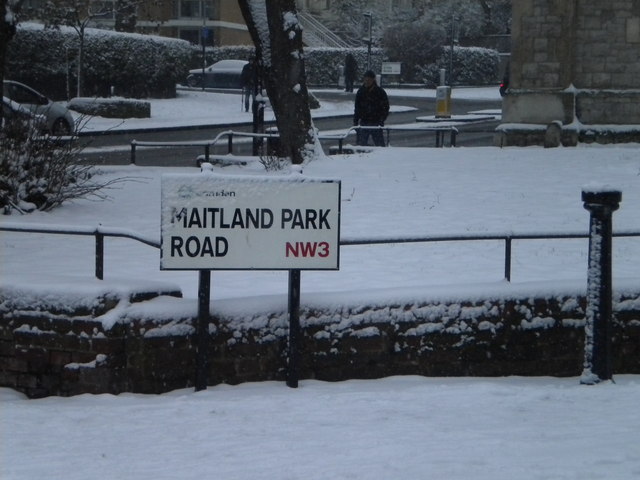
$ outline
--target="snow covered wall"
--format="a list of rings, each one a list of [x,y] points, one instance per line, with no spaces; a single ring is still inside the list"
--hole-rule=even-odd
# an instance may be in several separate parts
[[[582,372],[585,310],[584,285],[577,283],[551,287],[536,283],[505,289],[504,285],[459,288],[456,293],[431,291],[365,292],[356,304],[351,294],[344,303],[318,296],[305,297],[300,313],[303,331],[301,377],[332,381],[409,374],[432,376],[577,376]],[[88,393],[159,393],[194,385],[196,301],[177,297],[171,289],[136,287],[116,294],[101,292],[91,297],[87,292],[53,295],[6,288],[0,291],[0,386],[10,387],[34,397]],[[288,325],[285,299],[269,296],[216,302],[212,306],[211,341],[209,351],[209,384],[285,379]],[[640,289],[634,282],[618,283],[614,295],[614,374],[640,373]]]

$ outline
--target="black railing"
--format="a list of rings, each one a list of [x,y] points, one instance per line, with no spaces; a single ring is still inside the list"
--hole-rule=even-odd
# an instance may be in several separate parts
[[[445,235],[363,238],[341,238],[340,246],[416,243],[443,242],[490,241],[503,241],[505,245],[504,254],[504,277],[507,281],[511,281],[511,271],[512,241],[517,240],[581,239],[589,238],[588,233],[572,232],[564,233],[538,233],[518,234],[514,233]],[[104,276],[104,237],[110,237],[129,238],[159,249],[161,245],[159,241],[146,238],[136,232],[124,229],[101,227],[83,227],[52,225],[46,227],[40,226],[4,223],[0,225],[0,231],[89,236],[95,236],[95,277],[102,280]],[[640,237],[640,231],[621,231],[613,233],[613,237]]]
[[[266,140],[268,145],[269,140],[279,139],[278,133],[274,131],[263,133],[253,133],[228,130],[219,133],[213,140],[167,142],[159,141],[142,141],[132,140],[130,146],[130,164],[136,164],[136,152],[139,147],[149,148],[178,147],[201,147],[204,151],[205,161],[209,161],[212,147],[222,143],[226,137],[227,154],[233,154],[233,144],[234,138],[241,137]],[[337,142],[337,153],[343,154],[345,141],[350,136],[356,134],[359,129],[381,130],[386,133],[385,145],[390,145],[392,131],[431,132],[435,133],[435,147],[445,147],[445,134],[449,133],[450,139],[449,143],[451,147],[456,147],[458,129],[453,126],[431,127],[416,123],[413,127],[399,125],[364,127],[351,127],[346,132],[333,134],[323,133],[318,134],[319,140],[333,140]]]
[[[93,236],[95,239],[95,277],[101,280],[104,278],[104,237],[111,237],[128,238],[156,248],[160,248],[160,242],[158,241],[146,238],[135,232],[124,229],[101,227],[103,226],[91,227],[65,226],[64,225],[38,226],[32,226],[20,224],[11,224],[5,223],[0,225],[0,231],[68,235]]]

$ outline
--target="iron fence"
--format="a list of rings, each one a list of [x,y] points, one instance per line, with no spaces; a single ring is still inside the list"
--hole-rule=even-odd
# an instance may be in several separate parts
[[[226,141],[228,155],[233,154],[234,148],[234,139],[243,138],[260,139],[263,144],[266,140],[268,147],[270,141],[279,140],[279,135],[273,126],[265,133],[255,133],[227,130],[219,133],[214,139],[195,141],[175,141],[171,142],[157,141],[142,141],[132,140],[130,146],[130,164],[136,164],[136,155],[138,148],[199,147],[203,149],[205,161],[209,161],[212,148]],[[391,132],[395,131],[428,132],[434,133],[436,148],[444,147],[446,134],[449,133],[449,144],[452,148],[456,146],[458,130],[455,126],[444,126],[434,127],[415,124],[410,126],[397,125],[364,127],[352,127],[344,132],[331,134],[327,133],[318,133],[319,140],[332,141],[337,142],[336,153],[341,154],[345,151],[345,142],[349,136],[356,134],[359,129],[382,130],[386,135],[385,145],[389,145],[391,140]]]
[[[585,239],[589,239],[589,234],[581,232],[556,232],[542,233],[519,234],[515,233],[443,235],[364,238],[341,238],[340,246],[374,245],[389,244],[447,242],[492,241],[504,241],[504,277],[507,281],[511,281],[512,241],[523,240]],[[93,227],[83,227],[56,225],[43,226],[3,223],[0,227],[0,231],[68,235],[93,236],[95,240],[95,277],[102,280],[104,276],[104,237],[111,237],[128,238],[159,249],[161,245],[158,240],[147,238],[136,232],[127,229],[109,228],[101,226]],[[640,231],[619,231],[613,233],[613,237],[640,237]]]

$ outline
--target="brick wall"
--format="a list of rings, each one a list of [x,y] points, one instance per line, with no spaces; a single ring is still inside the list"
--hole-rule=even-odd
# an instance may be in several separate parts
[[[355,378],[377,378],[390,375],[469,376],[537,375],[574,376],[582,372],[585,297],[572,293],[560,295],[523,295],[465,301],[446,299],[391,303],[377,306],[303,307],[301,313],[303,332],[301,377],[334,381]],[[98,306],[92,310],[61,311],[54,308],[44,309],[14,308],[15,299],[0,294],[0,386],[11,387],[33,397],[87,393],[118,393],[122,392],[157,393],[193,386],[195,365],[195,315],[166,319],[158,307],[158,317],[154,318],[153,300],[146,306],[144,319],[127,308],[118,313],[118,321],[103,323],[105,311],[115,316],[114,301],[86,302]],[[210,327],[209,384],[270,380],[284,380],[286,372],[287,312],[261,312],[243,317],[218,313]],[[615,373],[640,373],[640,288],[615,295]]]

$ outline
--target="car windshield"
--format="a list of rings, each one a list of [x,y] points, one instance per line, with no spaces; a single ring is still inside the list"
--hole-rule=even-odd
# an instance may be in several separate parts
[[[43,97],[32,90],[15,83],[5,82],[3,84],[3,95],[18,103],[27,104],[43,104]]]

